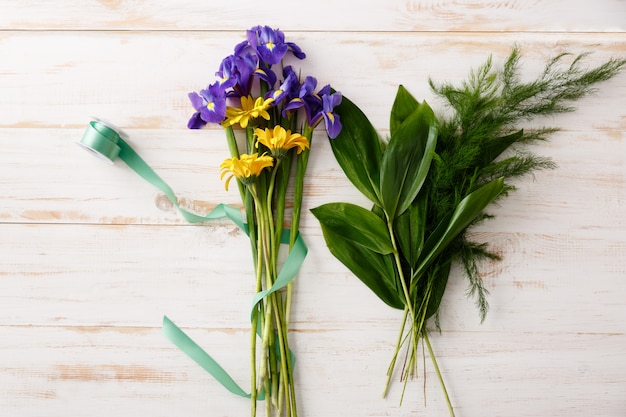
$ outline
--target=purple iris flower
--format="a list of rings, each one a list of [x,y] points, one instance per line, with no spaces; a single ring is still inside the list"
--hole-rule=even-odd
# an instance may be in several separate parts
[[[296,110],[304,107],[309,125],[313,127],[312,120],[312,116],[313,116],[320,111],[322,105],[320,97],[316,95],[314,91],[318,81],[312,76],[307,76],[304,81],[300,86],[297,96],[290,100],[290,102],[283,108],[283,115],[290,111]]]
[[[229,95],[241,97],[249,95],[252,85],[252,78],[257,68],[258,62],[258,58],[250,52],[239,55],[230,55],[223,60],[216,75],[220,80],[220,82],[224,89],[232,87],[233,91]]]
[[[284,80],[279,87],[275,90],[271,91],[266,94],[266,98],[274,98],[274,103],[277,104],[282,102],[286,100],[288,101],[298,96],[299,87],[299,83],[298,76],[291,66],[288,66],[283,69]]]
[[[270,66],[279,63],[288,51],[288,46],[284,41],[284,34],[279,30],[274,30],[267,26],[257,26],[248,31],[247,32],[247,37],[250,45],[257,53],[260,59],[265,62]]]
[[[325,126],[329,137],[333,139],[337,137],[342,129],[342,125],[340,121],[340,116],[334,112],[334,108],[340,104],[342,100],[342,96],[340,92],[334,92],[336,93],[322,95],[322,116],[325,122]]]
[[[306,56],[296,44],[291,42],[285,42],[284,37],[284,33],[278,29],[274,30],[268,26],[256,26],[247,31],[247,42],[243,42],[237,45],[235,49],[235,53],[245,50],[248,46],[252,48],[263,62],[270,66],[277,64],[281,61],[288,51],[292,52],[295,57],[303,60]]]
[[[218,77],[218,82],[222,87],[225,90],[234,86],[238,81],[239,77],[239,73],[238,68],[236,62],[236,57],[232,55],[223,59],[219,66],[219,70],[214,74]]]
[[[314,92],[317,82],[316,78],[308,76],[300,87],[298,96],[292,99],[283,110],[283,116],[289,111],[294,111],[300,108],[304,108],[309,126],[314,127],[323,119],[325,124],[328,135],[332,139],[336,138],[340,132],[342,127],[339,115],[334,112],[334,108],[340,104],[342,100],[342,96],[340,92],[332,92],[330,85],[326,85],[317,93]]]
[[[188,122],[188,128],[193,129],[198,129],[209,123],[221,123],[224,119],[226,111],[226,94],[219,82],[210,85],[198,93],[194,92],[189,93],[188,96],[193,106],[196,110]]]

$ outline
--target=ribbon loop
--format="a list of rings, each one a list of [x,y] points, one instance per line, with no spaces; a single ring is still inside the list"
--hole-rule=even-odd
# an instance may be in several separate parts
[[[121,150],[121,149],[118,143],[121,138],[117,131],[111,128],[104,123],[97,121],[91,121],[81,140],[78,144],[85,149],[101,159],[102,159],[111,163],[117,158]]]

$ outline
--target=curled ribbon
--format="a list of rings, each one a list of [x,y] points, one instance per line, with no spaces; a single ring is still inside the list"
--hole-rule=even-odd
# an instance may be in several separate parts
[[[89,124],[85,131],[81,140],[77,144],[97,157],[112,164],[118,157],[130,167],[137,174],[163,192],[187,221],[191,223],[197,223],[227,217],[247,234],[248,229],[239,209],[230,205],[220,204],[205,216],[201,216],[181,208],[172,189],[134,150],[124,139],[128,139],[128,135],[121,129],[111,123],[99,118],[95,118]],[[166,316],[164,316],[162,331],[164,336],[208,372],[229,391],[240,396],[250,398],[250,394],[245,392],[218,363],[184,332]],[[255,294],[252,304],[252,315],[258,303],[266,296],[284,287],[294,279],[303,262],[308,250],[299,233],[297,238],[274,284],[268,289]],[[289,244],[289,236],[288,231],[283,231],[280,243]],[[262,392],[257,399],[262,400],[264,396]]]

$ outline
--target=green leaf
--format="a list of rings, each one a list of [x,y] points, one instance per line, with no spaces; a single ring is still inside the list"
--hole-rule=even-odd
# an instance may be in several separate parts
[[[523,128],[511,134],[488,141],[486,141],[482,151],[481,162],[482,166],[486,166],[493,162],[499,155],[507,149],[514,143],[521,139],[524,133]]]
[[[404,258],[409,264],[411,268],[415,268],[424,243],[427,215],[427,196],[423,193],[418,195],[413,204],[402,214],[398,216],[394,224],[394,232],[398,242],[400,251]]]
[[[381,165],[380,186],[381,205],[389,219],[394,219],[405,211],[412,204],[423,184],[428,172],[435,148],[437,132],[435,115],[427,103],[423,101],[395,130],[384,153]]]
[[[393,136],[397,128],[416,110],[420,103],[409,93],[404,86],[400,85],[397,92],[391,111],[390,118],[390,135]]]
[[[322,231],[327,245],[331,253],[341,262],[375,294],[385,303],[391,307],[398,309],[404,309],[404,304],[403,299],[400,295],[401,292],[398,277],[394,267],[392,255],[382,255],[354,242],[335,232],[331,228],[327,227],[322,223]]]
[[[444,294],[451,268],[451,260],[450,258],[441,264],[439,264],[431,271],[431,275],[429,276],[430,294],[428,303],[426,307],[426,312],[425,319],[427,320],[437,312]]]
[[[424,245],[424,248],[420,257],[419,264],[411,280],[411,291],[413,292],[420,279],[427,269],[436,258],[484,209],[489,204],[504,190],[504,178],[499,178],[492,181],[466,196],[457,206],[453,213],[442,221],[428,238]]]
[[[328,203],[310,210],[324,227],[341,236],[354,244],[362,246],[377,253],[384,254],[392,254],[394,250],[386,223],[381,218],[371,211],[356,205],[349,203]]]
[[[335,108],[335,112],[341,117],[342,125],[341,131],[336,138],[330,140],[331,147],[337,161],[348,178],[360,192],[376,204],[380,205],[379,191],[380,185],[380,165],[382,157],[382,150],[380,140],[377,133],[369,120],[361,110],[343,95],[341,104]]]

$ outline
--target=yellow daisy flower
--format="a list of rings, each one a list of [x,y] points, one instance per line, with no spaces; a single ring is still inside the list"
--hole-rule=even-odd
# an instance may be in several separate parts
[[[271,105],[274,100],[273,98],[265,99],[263,97],[259,97],[255,100],[252,96],[241,97],[241,108],[227,107],[225,119],[222,125],[225,126],[231,126],[238,123],[242,128],[246,128],[250,120],[260,117],[264,118],[265,120],[269,120],[270,116],[267,110]]]
[[[259,156],[258,152],[251,155],[245,154],[241,154],[239,158],[227,158],[220,166],[221,174],[219,179],[223,179],[227,174],[228,176],[225,183],[225,189],[228,190],[229,183],[233,176],[240,180],[243,184],[248,185],[254,183],[259,175],[265,168],[273,166],[274,161],[272,156],[266,155]]]
[[[283,158],[288,150],[297,147],[297,153],[300,154],[305,149],[309,148],[309,142],[307,138],[298,133],[292,133],[281,126],[277,125],[272,129],[267,128],[263,129],[255,129],[255,133],[257,137],[257,148],[260,143],[267,147],[275,158]]]

